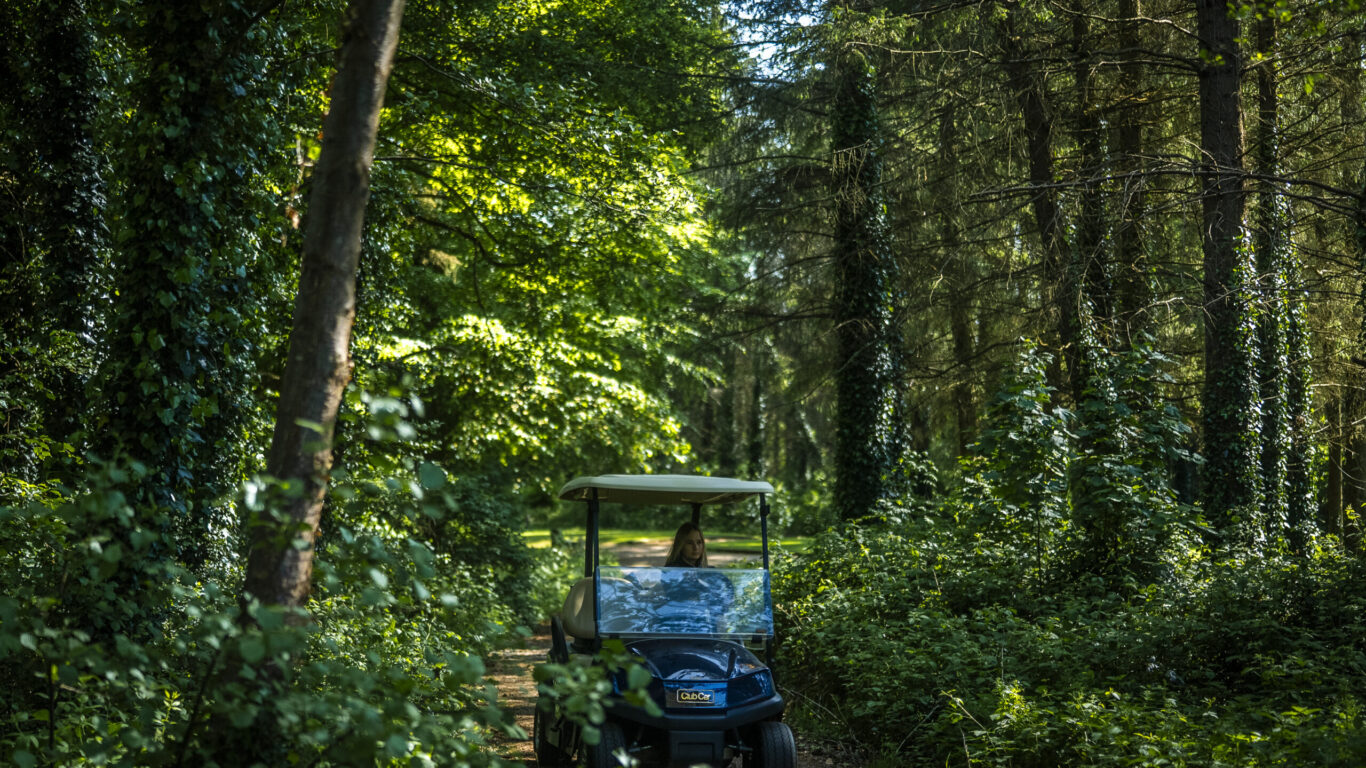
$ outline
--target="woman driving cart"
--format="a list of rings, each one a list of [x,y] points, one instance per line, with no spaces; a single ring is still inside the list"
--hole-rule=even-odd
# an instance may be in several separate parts
[[[665,567],[708,567],[705,539],[700,528],[696,523],[690,521],[682,524],[676,532],[670,551],[664,563]]]

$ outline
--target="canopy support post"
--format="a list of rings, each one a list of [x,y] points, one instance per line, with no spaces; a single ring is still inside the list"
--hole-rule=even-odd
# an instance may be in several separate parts
[[[593,577],[592,603],[593,609],[594,637],[600,640],[601,636],[599,629],[600,608],[599,603],[600,576],[598,571],[599,529],[599,518],[600,506],[597,488],[593,488],[589,502],[589,540],[586,549],[586,567],[588,572],[584,575]]]
[[[767,520],[770,510],[766,494],[759,494],[760,505],[761,527],[762,552],[763,566],[765,570],[769,569],[768,527]]]
[[[588,503],[588,517],[587,536],[585,544],[585,564],[584,577],[592,576],[598,560],[599,516],[600,506],[598,496],[598,489],[593,488]]]
[[[693,525],[700,527],[701,511],[701,503],[694,502],[692,505],[692,521]]]

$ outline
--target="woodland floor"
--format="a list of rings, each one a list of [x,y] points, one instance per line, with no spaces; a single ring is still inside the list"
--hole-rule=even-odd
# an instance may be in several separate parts
[[[537,689],[532,678],[532,666],[545,660],[550,644],[548,627],[543,625],[519,647],[504,649],[490,659],[488,679],[497,686],[499,703],[515,717],[517,723],[529,735],[532,731]],[[667,549],[668,541],[647,541],[614,545],[611,549],[621,564],[647,564],[663,558],[659,548]],[[500,755],[506,759],[516,761],[530,768],[536,765],[531,739],[517,740],[498,736],[495,740]],[[798,734],[798,751],[797,768],[851,768],[857,764],[848,760],[813,754]],[[719,543],[712,543],[708,553],[709,562],[714,565],[722,565],[748,558],[754,555],[725,552]]]

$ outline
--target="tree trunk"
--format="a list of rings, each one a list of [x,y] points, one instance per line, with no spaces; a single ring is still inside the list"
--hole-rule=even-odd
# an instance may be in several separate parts
[[[131,75],[127,121],[119,131],[113,172],[124,180],[123,193],[111,197],[105,219],[113,230],[112,294],[98,382],[90,388],[103,401],[90,409],[97,422],[88,429],[95,454],[136,459],[149,469],[144,479],[131,481],[125,491],[148,516],[154,508],[171,518],[157,551],[196,567],[217,556],[225,557],[223,531],[236,524],[230,504],[245,458],[239,443],[254,404],[249,383],[252,370],[254,283],[249,277],[262,253],[250,233],[259,233],[259,192],[271,161],[263,148],[281,145],[284,131],[276,121],[259,118],[267,110],[277,109],[274,81],[261,75],[278,49],[268,13],[279,4],[274,0],[210,0],[188,3],[177,0],[143,0],[122,5],[109,24],[127,48]]]
[[[1353,420],[1348,425],[1351,429],[1349,458],[1344,469],[1345,480],[1344,505],[1351,506],[1358,519],[1353,523],[1344,521],[1343,528],[1344,539],[1354,551],[1360,547],[1364,532],[1361,517],[1366,510],[1366,430]],[[1363,167],[1358,184],[1360,190],[1355,218],[1355,231],[1354,235],[1361,288],[1359,306],[1366,306],[1366,167]],[[1355,390],[1351,401],[1355,406],[1349,410],[1353,417],[1362,412],[1366,412],[1366,396],[1366,388]],[[1361,320],[1362,326],[1358,339],[1357,350],[1366,351],[1366,315]],[[1361,381],[1362,374],[1357,372],[1357,381]]]
[[[330,109],[324,123],[323,143],[314,174],[303,251],[303,261],[287,360],[268,463],[270,475],[299,489],[296,494],[281,494],[282,508],[258,515],[251,521],[251,546],[244,589],[247,595],[266,604],[302,609],[310,593],[313,549],[332,460],[331,441],[342,394],[350,376],[349,342],[355,311],[355,284],[365,209],[369,194],[369,178],[381,107],[396,48],[405,0],[354,0],[348,12],[337,72],[332,88]]]
[[[1031,198],[1031,205],[1041,242],[1044,280],[1043,291],[1045,312],[1056,313],[1056,329],[1065,379],[1050,382],[1072,394],[1075,403],[1084,379],[1079,369],[1083,356],[1079,354],[1080,296],[1076,272],[1069,267],[1067,240],[1054,186],[1053,120],[1041,74],[1031,67],[1021,41],[1023,33],[1018,27],[1019,5],[1014,3],[1009,6],[1002,30],[1005,60],[1004,64],[1010,86],[1017,98],[1027,142],[1029,184],[1036,189]],[[1055,371],[1049,378],[1060,379]]]
[[[1134,336],[1144,331],[1149,325],[1145,315],[1150,289],[1141,224],[1145,214],[1146,191],[1145,165],[1142,155],[1143,132],[1142,125],[1146,110],[1142,101],[1140,51],[1137,31],[1140,8],[1138,0],[1120,0],[1120,45],[1124,54],[1120,70],[1124,99],[1118,113],[1116,136],[1119,175],[1123,179],[1115,222],[1114,243],[1117,341],[1122,345],[1131,345]]]
[[[886,495],[893,459],[892,419],[897,411],[894,366],[899,339],[893,320],[892,292],[895,281],[895,266],[890,250],[881,190],[880,128],[872,69],[858,51],[838,51],[832,64],[836,92],[832,112],[832,190],[836,205],[834,259],[837,275],[835,314],[838,347],[836,371],[837,411],[835,458],[835,501],[842,519],[859,519],[871,514]]]
[[[958,220],[958,202],[953,183],[954,175],[951,165],[956,156],[957,130],[954,112],[950,105],[941,116],[938,140],[939,156],[944,166],[939,175],[944,180],[942,192],[938,197],[941,203],[938,212],[942,257],[950,273],[948,302],[949,326],[952,341],[954,369],[951,386],[955,419],[955,448],[958,456],[966,455],[968,445],[977,437],[977,414],[973,388],[973,360],[976,344],[972,328],[971,312],[973,297],[972,272],[967,251],[962,248]]]
[[[1093,91],[1093,68],[1088,13],[1084,4],[1074,3],[1073,13],[1072,48],[1076,94],[1074,125],[1080,152],[1080,172],[1082,179],[1080,214],[1076,224],[1074,256],[1070,260],[1071,282],[1076,282],[1078,325],[1085,321],[1081,315],[1089,314],[1097,330],[1098,341],[1108,345],[1114,304],[1110,276],[1111,269],[1107,245],[1103,189],[1100,181],[1106,174],[1108,164],[1103,149],[1101,122]],[[1077,380],[1078,373],[1073,376],[1074,395],[1081,395]],[[1085,359],[1078,349],[1077,362]]]
[[[1288,421],[1288,368],[1286,314],[1285,220],[1278,183],[1273,180],[1278,170],[1277,156],[1278,108],[1274,52],[1275,22],[1268,16],[1257,21],[1256,40],[1259,52],[1266,57],[1257,66],[1256,77],[1258,100],[1255,155],[1258,174],[1263,177],[1258,186],[1254,251],[1260,310],[1257,315],[1258,349],[1258,379],[1261,419],[1260,475],[1263,486],[1261,501],[1262,521],[1273,540],[1283,535],[1287,517],[1287,459],[1291,426]]]
[[[0,419],[0,462],[11,473],[31,482],[53,481],[72,483],[60,462],[41,460],[29,440],[30,436],[74,444],[88,412],[83,368],[94,365],[95,345],[91,343],[93,298],[91,289],[107,236],[101,213],[104,203],[104,163],[92,132],[100,96],[94,48],[95,24],[83,0],[60,0],[48,4],[12,3],[0,8],[0,38],[7,40],[7,50],[0,50],[0,76],[11,88],[0,110],[0,131],[6,137],[0,175],[0,337],[5,359],[0,369]]]
[[[718,422],[718,439],[715,445],[717,451],[712,458],[721,475],[727,477],[734,476],[738,470],[736,397],[737,361],[739,353],[737,348],[730,346],[724,352],[723,370],[721,380]]]
[[[92,132],[98,98],[93,57],[93,24],[84,0],[63,0],[41,10],[44,21],[38,25],[25,80],[41,83],[41,92],[22,106],[24,127],[33,144],[37,190],[36,242],[43,253],[43,303],[54,327],[77,333],[89,333],[86,316],[93,299],[87,294],[105,232],[99,213],[104,203],[100,163]],[[80,403],[71,403],[71,411],[81,411]]]
[[[1343,499],[1343,446],[1345,438],[1343,432],[1343,396],[1340,389],[1331,395],[1325,409],[1328,423],[1328,453],[1325,471],[1325,490],[1320,510],[1320,525],[1325,532],[1338,535],[1342,535]]]
[[[763,479],[765,470],[766,425],[767,427],[765,390],[768,368],[766,350],[761,346],[751,354],[751,373],[752,377],[748,419],[746,465],[746,471],[749,478],[757,480]]]
[[[1341,526],[1343,539],[1353,551],[1360,547],[1363,535],[1361,516],[1366,509],[1366,430],[1360,426],[1366,406],[1366,372],[1359,363],[1349,381],[1351,395],[1346,399],[1347,411],[1342,417],[1343,428],[1347,433],[1348,449],[1343,464],[1343,505],[1351,507],[1358,517],[1356,522],[1349,522],[1344,513]],[[1366,61],[1362,55],[1365,34],[1359,27],[1348,38],[1349,44],[1343,47],[1348,52],[1342,68],[1346,74],[1341,110],[1345,126],[1362,126],[1362,84],[1361,67]],[[1366,163],[1353,180],[1350,171],[1343,172],[1342,188],[1356,187],[1359,193],[1355,215],[1352,221],[1351,242],[1355,245],[1359,285],[1358,309],[1366,308]],[[1356,347],[1359,358],[1366,359],[1366,313],[1360,319]]]
[[[1360,389],[1354,389],[1343,401],[1344,412],[1342,416],[1341,427],[1343,434],[1343,441],[1339,466],[1342,480],[1342,498],[1339,525],[1341,536],[1354,550],[1360,538],[1360,516],[1366,509],[1366,436],[1362,427],[1353,420],[1353,416],[1366,410],[1366,398]],[[1347,516],[1348,508],[1359,517],[1355,524]]]
[[[1258,425],[1256,417],[1256,389],[1248,278],[1251,266],[1242,247],[1244,203],[1242,155],[1243,143],[1239,90],[1242,59],[1238,48],[1239,26],[1224,0],[1197,0],[1197,26],[1203,63],[1199,73],[1202,183],[1205,346],[1206,383],[1203,397],[1205,462],[1205,514],[1229,542],[1235,527],[1254,539],[1257,526],[1253,525],[1261,494],[1258,467]]]
[[[46,162],[40,172],[44,182],[39,241],[44,251],[44,302],[53,322],[50,326],[80,339],[90,337],[93,280],[102,250],[107,245],[107,231],[100,214],[106,203],[102,173],[104,163],[97,150],[93,130],[99,94],[96,89],[93,22],[84,0],[64,0],[39,11],[46,16],[37,41],[39,71],[28,75],[43,81],[44,93],[31,117],[38,156]],[[49,390],[65,408],[48,410],[45,433],[66,441],[79,429],[86,410],[85,381],[71,369],[54,371]],[[40,341],[40,347],[51,349],[51,342]]]

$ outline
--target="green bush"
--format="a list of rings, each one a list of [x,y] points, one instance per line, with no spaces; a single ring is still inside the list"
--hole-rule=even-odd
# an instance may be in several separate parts
[[[583,540],[566,538],[558,529],[552,529],[550,547],[531,550],[532,565],[530,602],[536,611],[531,621],[539,623],[560,610],[571,587],[583,575]]]
[[[810,735],[851,742],[889,766],[1345,766],[1366,764],[1360,692],[1366,689],[1366,601],[1360,590],[1366,563],[1331,540],[1313,541],[1294,554],[1271,541],[1263,552],[1243,553],[1205,548],[1198,512],[1178,505],[1168,479],[1186,432],[1170,410],[1144,393],[1141,380],[1159,375],[1160,361],[1138,349],[1115,359],[1089,361],[1110,383],[1094,382],[1075,413],[1056,408],[1044,378],[1047,360],[1030,350],[991,410],[991,423],[959,482],[930,507],[917,500],[881,518],[825,532],[801,555],[777,561],[773,582],[779,638],[776,677],[794,703],[792,719]]]
[[[805,555],[779,561],[773,577],[780,635],[778,678],[797,703],[797,721],[814,734],[853,739],[870,754],[889,753],[905,765],[1150,765],[1233,766],[1360,765],[1366,758],[1359,694],[1366,686],[1366,614],[1357,585],[1365,574],[1359,561],[1334,549],[1321,549],[1309,556],[1189,564],[1168,580],[1125,598],[1080,585],[1072,591],[1021,589],[1021,553],[984,541],[967,548],[958,533],[926,521],[902,530],[856,527],[823,534]]]
[[[235,754],[232,765],[251,755],[268,764],[378,765],[438,762],[453,765],[487,765],[497,762],[483,746],[488,729],[514,730],[485,692],[481,657],[515,621],[514,611],[496,592],[497,575],[487,566],[461,564],[372,517],[334,520],[334,542],[319,554],[309,620],[303,624],[278,611],[239,603],[234,592],[241,575],[228,570],[216,579],[193,574],[169,558],[165,513],[132,507],[120,490],[140,469],[105,466],[90,474],[83,490],[49,506],[36,503],[0,510],[0,681],[0,758],[19,766],[97,764],[215,764],[215,755]],[[442,514],[430,502],[437,479],[430,475],[394,486],[409,497],[408,518]],[[247,505],[265,503],[269,493],[248,494]]]

